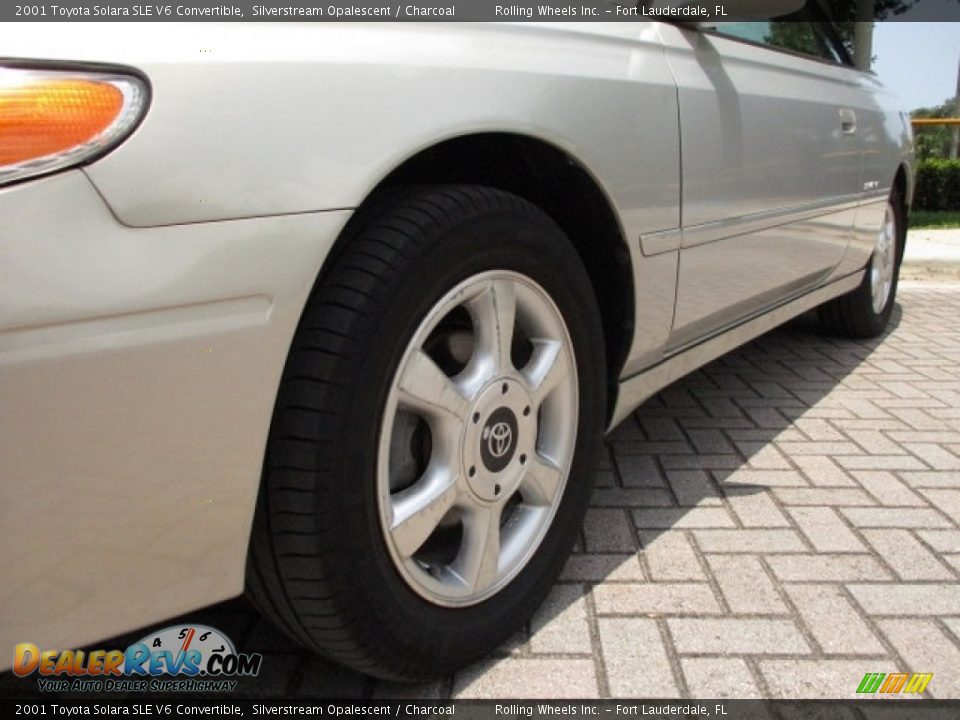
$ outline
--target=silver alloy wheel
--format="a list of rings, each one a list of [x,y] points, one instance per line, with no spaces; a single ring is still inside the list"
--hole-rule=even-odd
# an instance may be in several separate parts
[[[575,355],[564,320],[547,292],[527,276],[508,271],[490,271],[469,278],[447,293],[432,309],[410,341],[391,385],[380,430],[377,472],[379,514],[387,548],[400,575],[412,589],[427,600],[443,606],[465,606],[482,602],[506,586],[528,563],[548,530],[564,492],[575,447],[578,422],[578,385]]]
[[[896,265],[897,235],[896,215],[893,206],[887,203],[883,225],[877,237],[871,265],[871,293],[873,310],[876,315],[882,313],[887,303],[892,288]]]

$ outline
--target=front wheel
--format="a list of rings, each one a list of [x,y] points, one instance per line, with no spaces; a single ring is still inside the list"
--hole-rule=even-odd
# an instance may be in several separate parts
[[[870,338],[882,334],[888,325],[894,307],[901,259],[905,240],[905,223],[903,205],[895,192],[887,204],[882,225],[876,236],[874,248],[861,285],[856,289],[819,307],[819,315],[822,326],[829,332],[856,338]]]
[[[250,552],[247,590],[261,611],[300,643],[364,672],[394,679],[442,675],[489,652],[513,634],[535,610],[559,574],[579,527],[589,497],[592,459],[604,418],[604,359],[598,307],[587,275],[570,241],[546,215],[520,198],[488,188],[457,186],[409,192],[358,214],[309,301],[288,358],[271,429]]]

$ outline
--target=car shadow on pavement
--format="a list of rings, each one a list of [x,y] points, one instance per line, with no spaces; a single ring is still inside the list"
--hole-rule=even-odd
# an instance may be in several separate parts
[[[647,401],[603,441],[593,500],[574,552],[557,586],[526,628],[485,660],[441,681],[411,685],[380,682],[311,654],[260,618],[245,598],[233,599],[133,633],[96,644],[96,648],[125,648],[151,630],[182,623],[214,626],[233,640],[239,652],[260,652],[264,657],[259,677],[243,681],[227,698],[426,698],[504,696],[503,685],[489,686],[484,678],[514,660],[577,656],[589,663],[599,662],[602,634],[598,631],[597,616],[615,617],[620,613],[654,618],[697,602],[695,597],[633,599],[617,590],[632,583],[705,584],[703,549],[687,543],[686,533],[695,532],[719,553],[743,551],[722,530],[778,527],[772,516],[784,517],[770,490],[775,487],[807,487],[793,463],[774,443],[790,443],[799,432],[798,422],[813,433],[832,407],[821,402],[859,367],[883,340],[854,341],[820,335],[814,314],[807,314],[724,356],[675,383]],[[20,679],[7,672],[0,676],[0,698],[37,697],[36,678]],[[82,699],[82,694],[48,693],[49,699]],[[903,312],[898,304],[891,319],[890,332],[898,325]],[[521,696],[532,691],[526,686],[516,688]]]

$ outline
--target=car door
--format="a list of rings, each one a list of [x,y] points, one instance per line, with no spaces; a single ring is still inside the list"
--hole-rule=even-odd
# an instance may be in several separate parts
[[[745,23],[719,23],[707,29],[664,25],[662,30],[668,61],[677,79],[682,143],[682,234],[676,303],[670,350],[682,347],[821,283],[840,262],[850,239],[862,181],[862,145],[858,134],[856,109],[861,93],[855,73],[843,65],[837,47],[827,45],[821,29],[800,14],[781,20]]]

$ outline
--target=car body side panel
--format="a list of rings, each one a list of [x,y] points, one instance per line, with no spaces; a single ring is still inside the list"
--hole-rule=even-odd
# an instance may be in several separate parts
[[[842,133],[840,110],[860,105],[859,74],[843,67],[714,34],[667,26],[662,29],[668,61],[678,81],[683,152],[682,245],[674,326],[670,344],[672,350],[695,341],[746,316],[821,283],[839,263],[850,240],[861,186],[862,140],[857,134]]]
[[[905,202],[909,205],[912,200],[915,161],[913,136],[908,113],[901,111],[900,101],[872,74],[857,73],[862,103],[857,109],[858,131],[862,137],[864,149],[863,172],[863,194],[855,219],[853,238],[842,261],[835,271],[834,277],[838,277],[866,265],[874,248],[877,234],[883,222],[886,205],[899,167],[905,168],[907,181]]]
[[[0,189],[0,436],[0,648],[27,641],[46,647],[74,647],[133,629],[242,592],[246,551],[269,423],[289,343],[319,266],[350,213],[345,211],[136,230],[119,224],[81,171],[71,172]],[[13,656],[0,653],[0,670]]]
[[[637,279],[650,274],[640,253],[640,235],[679,228],[680,196],[679,135],[676,91],[655,23],[472,24],[468,26],[449,24],[178,24],[175,37],[158,32],[155,25],[46,24],[5,42],[4,52],[18,56],[113,62],[136,66],[150,78],[154,102],[142,125],[123,146],[85,170],[121,222],[133,226],[156,226],[359,206],[379,181],[415,154],[447,139],[488,132],[513,133],[535,138],[563,150],[599,183],[619,220]],[[665,278],[672,285],[676,274],[666,273],[653,285],[638,282],[635,294],[635,336],[628,366],[659,356],[670,330],[671,313],[650,312],[663,296]],[[649,265],[661,269],[671,261],[661,259]]]
[[[723,221],[731,222],[775,210],[818,205],[824,210],[859,193],[863,146],[857,134],[843,135],[840,110],[859,103],[859,73],[841,66],[720,35],[665,25],[661,30],[668,61],[679,85],[683,146],[683,228],[695,228]],[[707,238],[684,238],[684,246],[698,244]]]
[[[153,86],[154,104],[135,136],[88,171],[122,223],[145,226],[352,207],[359,205],[378,181],[413,154],[445,139],[480,132],[514,132],[539,138],[569,152],[603,183],[625,225],[647,232],[677,227],[679,182],[675,91],[653,23],[597,28],[484,25],[347,23],[178,25],[175,41],[151,25],[43,26],[43,34],[5,40],[4,54],[127,63],[143,70]],[[102,32],[109,32],[109,41],[97,41]]]

